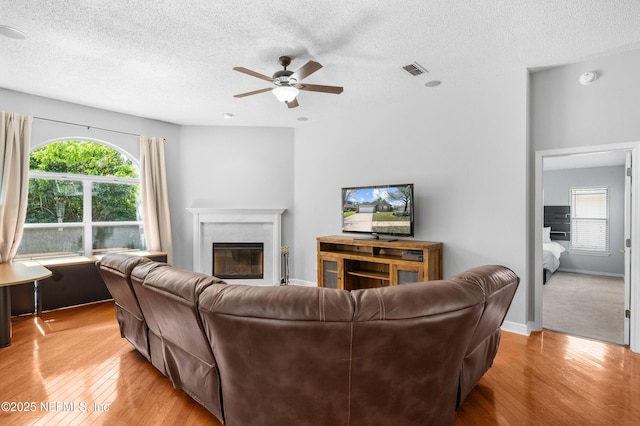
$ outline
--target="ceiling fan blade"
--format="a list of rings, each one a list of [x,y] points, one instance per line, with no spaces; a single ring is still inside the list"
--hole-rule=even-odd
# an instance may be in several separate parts
[[[309,61],[304,65],[293,73],[290,77],[294,79],[298,82],[307,77],[321,68],[323,67],[320,63],[313,61]]]
[[[298,98],[294,98],[294,100],[287,103],[288,108],[294,108],[299,106],[297,99]]]
[[[234,67],[233,70],[253,76],[270,82],[273,80],[272,78],[254,71],[248,69],[243,67]]]
[[[273,89],[271,88],[263,88],[265,89],[261,89],[253,91],[240,94],[234,95],[234,97],[239,98],[261,93],[265,92],[270,91]]]
[[[310,91],[330,93],[335,94],[339,94],[343,92],[343,87],[333,86],[322,85],[308,84],[300,84],[295,86],[300,90],[305,90]]]

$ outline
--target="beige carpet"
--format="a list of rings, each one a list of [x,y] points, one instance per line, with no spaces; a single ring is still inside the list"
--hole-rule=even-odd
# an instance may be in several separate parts
[[[624,323],[624,283],[622,278],[609,277],[563,272],[556,272],[543,288],[543,328],[583,337],[619,344],[624,344]]]

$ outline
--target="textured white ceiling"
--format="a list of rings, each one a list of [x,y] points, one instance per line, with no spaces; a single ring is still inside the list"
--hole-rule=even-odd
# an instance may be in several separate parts
[[[417,91],[439,90],[471,78],[481,83],[483,77],[521,69],[559,65],[640,47],[640,0],[501,0],[406,0],[393,2],[377,0],[272,0],[265,2],[242,0],[138,0],[83,1],[77,0],[1,0],[0,24],[15,27],[27,35],[24,41],[0,36],[0,87],[180,124],[209,125],[250,125],[294,127],[302,124],[298,117],[318,121],[385,102],[398,100]],[[268,92],[240,99],[232,95],[267,87],[271,83],[231,70],[239,65],[269,76],[280,68],[277,60],[282,54],[295,57],[290,69],[295,70],[312,58],[325,66],[304,81],[307,83],[345,86],[342,95],[302,92],[298,97],[300,108],[289,109]],[[416,61],[430,71],[428,75],[411,77],[400,67]],[[435,79],[444,81],[441,87],[427,90],[423,83]],[[236,114],[232,120],[222,119],[225,112]]]

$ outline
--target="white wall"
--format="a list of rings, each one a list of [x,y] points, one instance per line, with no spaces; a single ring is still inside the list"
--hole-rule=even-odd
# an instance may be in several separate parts
[[[640,49],[614,55],[598,57],[588,61],[532,72],[530,79],[531,103],[530,125],[531,129],[530,137],[531,157],[538,151],[557,150],[569,148],[596,147],[640,141],[640,80],[637,73],[640,68]],[[596,82],[588,86],[584,86],[579,83],[579,78],[585,71],[596,71],[600,77]],[[535,296],[531,285],[530,304],[529,311],[533,322]],[[530,224],[531,236],[536,233],[532,210]],[[535,191],[532,187],[530,201],[534,204]],[[534,250],[534,242],[532,238],[530,250]],[[634,280],[631,286],[638,286]],[[531,180],[534,180],[533,167]]]
[[[282,219],[283,238],[281,244],[293,246],[293,210],[293,130],[285,128],[267,128],[182,126],[180,134],[180,143],[167,146],[167,172],[176,178],[169,181],[174,251],[174,262],[177,266],[192,270],[193,242],[192,216],[186,209],[191,207],[208,208],[287,208]]]
[[[94,127],[89,129],[85,127],[34,119],[32,131],[32,146],[39,145],[44,142],[59,138],[76,136],[96,139],[110,143],[124,150],[137,160],[139,159],[139,142],[137,136],[127,135],[96,129],[100,128],[150,136],[165,137],[167,144],[176,143],[179,132],[179,125],[109,111],[57,100],[27,94],[0,88],[0,109],[43,118],[85,125]]]
[[[531,76],[531,146],[533,151],[627,142],[640,140],[640,80],[637,73],[640,68],[640,49],[615,55],[602,57],[587,61],[535,72]],[[584,86],[579,83],[579,76],[585,72],[596,70],[600,76],[596,82],[588,86]]]
[[[419,89],[414,97],[369,113],[343,117],[340,121],[316,123],[295,130],[295,220],[294,224],[295,258],[294,277],[306,281],[317,282],[315,237],[339,234],[341,229],[340,187],[405,182],[415,184],[415,238],[421,240],[442,241],[444,245],[444,276],[448,277],[469,268],[485,264],[502,264],[511,268],[521,277],[525,277],[528,265],[526,236],[527,228],[527,96],[528,72],[521,70],[463,87],[447,87],[446,83],[433,90]],[[527,282],[523,279],[507,319],[525,325],[527,315],[525,298]]]

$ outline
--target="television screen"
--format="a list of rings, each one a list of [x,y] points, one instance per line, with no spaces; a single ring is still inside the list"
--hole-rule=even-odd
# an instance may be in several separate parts
[[[399,185],[385,185],[342,188],[342,232],[349,232],[400,236],[414,236],[413,203],[413,184],[401,184]]]

